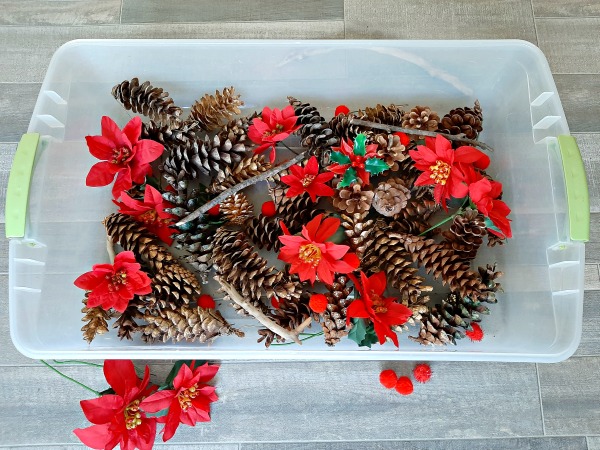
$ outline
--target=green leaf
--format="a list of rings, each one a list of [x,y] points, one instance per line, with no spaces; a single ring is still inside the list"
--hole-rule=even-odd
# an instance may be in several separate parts
[[[155,413],[150,413],[146,412],[146,415],[149,417],[155,417],[155,418],[159,417],[163,417],[167,415],[168,413],[169,408],[168,407]]]
[[[161,386],[161,390],[166,389],[172,389],[172,385],[173,381],[180,369],[184,364],[191,368],[192,360],[179,360],[174,364],[165,381],[164,385]],[[195,367],[203,364],[202,362],[196,361]]]
[[[348,335],[349,338],[357,343],[359,347],[366,347],[371,348],[372,344],[379,342],[379,341],[375,333],[373,324],[371,322],[367,325],[365,319],[352,319],[353,326]]]
[[[371,174],[376,175],[384,171],[389,169],[389,166],[381,159],[373,157],[374,158],[368,158],[365,163],[365,170]]]
[[[108,388],[105,390],[100,392],[100,396],[108,395],[112,395],[116,393],[115,392],[112,388]]]
[[[351,167],[345,171],[344,176],[340,183],[339,182],[338,187],[347,187],[351,185],[352,183],[357,181],[357,176],[356,172],[354,168]]]
[[[341,165],[350,164],[351,161],[349,157],[340,152],[331,152],[330,156],[330,160]]]
[[[502,231],[495,226],[489,217],[485,217],[485,218],[484,222],[486,227],[503,235]]]
[[[363,156],[365,156],[366,152],[366,145],[365,147],[366,139],[366,135],[362,133],[361,133],[356,136],[354,143],[353,151],[354,155]]]

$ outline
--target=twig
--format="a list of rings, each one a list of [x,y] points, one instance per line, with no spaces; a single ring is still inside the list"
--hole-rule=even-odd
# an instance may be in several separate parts
[[[397,132],[403,132],[409,134],[424,136],[435,137],[440,134],[449,140],[467,143],[481,148],[490,152],[494,152],[494,149],[485,143],[460,136],[447,134],[433,131],[427,131],[388,125],[354,118],[350,120],[350,124],[351,124],[384,130],[390,132],[394,131]]]
[[[269,318],[259,309],[245,300],[237,290],[222,278],[218,276],[215,276],[215,280],[219,282],[223,289],[234,302],[259,321],[259,322],[272,331],[283,338],[291,340],[301,346],[301,342],[298,336],[297,330],[289,331],[279,325]]]
[[[114,244],[111,237],[107,235],[106,243],[106,247],[109,258],[111,264],[114,264],[115,257]]]
[[[305,151],[292,159],[266,171],[256,176],[243,181],[224,191],[219,195],[203,205],[175,224],[177,226],[181,226],[205,213],[213,207],[219,204],[230,196],[233,195],[249,186],[268,179],[297,163],[303,160],[308,156],[308,152]]]
[[[297,327],[295,328],[294,332],[298,334],[302,333],[312,322],[312,317],[308,317]]]

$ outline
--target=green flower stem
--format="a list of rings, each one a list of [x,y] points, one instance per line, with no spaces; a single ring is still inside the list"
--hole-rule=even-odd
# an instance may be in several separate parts
[[[103,368],[103,365],[84,361],[76,360],[51,360],[56,364],[76,364],[92,366],[96,367]]]
[[[55,368],[43,360],[40,360],[40,362],[63,377],[84,388],[93,393],[100,398],[101,394],[101,393],[78,381],[66,375]]]
[[[451,220],[452,220],[458,215],[464,212],[465,207],[469,201],[469,197],[467,196],[458,210],[454,213],[421,233],[417,236],[423,236],[432,230],[443,225]]]
[[[324,334],[324,332],[320,332],[314,334],[300,333],[303,335],[308,335],[308,337],[299,340],[302,342],[313,338],[317,336],[320,336]],[[292,342],[289,342],[287,343],[283,343],[279,344],[275,343],[276,344],[271,344],[271,346],[279,346],[292,345],[296,343]]]

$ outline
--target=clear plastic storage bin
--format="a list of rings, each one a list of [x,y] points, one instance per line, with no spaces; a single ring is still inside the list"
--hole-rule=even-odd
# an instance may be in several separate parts
[[[80,40],[65,44],[52,57],[28,130],[17,152],[8,190],[6,225],[10,240],[9,283],[10,330],[15,346],[26,356],[37,358],[223,359],[350,360],[379,359],[434,360],[483,360],[551,362],[566,359],[577,349],[581,333],[584,280],[584,242],[589,232],[589,210],[585,175],[578,149],[570,136],[565,116],[546,59],[538,48],[524,41],[314,41]],[[457,346],[423,347],[400,335],[400,349],[388,344],[367,349],[347,340],[330,349],[318,337],[297,345],[266,348],[256,342],[256,320],[235,315],[227,305],[220,309],[228,319],[247,332],[245,338],[221,337],[209,345],[192,343],[146,345],[141,340],[119,341],[115,329],[87,344],[80,335],[82,291],[73,285],[74,279],[94,264],[107,261],[102,218],[114,211],[109,188],[86,188],[85,177],[95,160],[89,153],[83,136],[99,134],[101,115],[109,115],[123,126],[130,116],[111,96],[111,86],[135,76],[167,90],[179,106],[190,106],[201,94],[233,85],[245,101],[246,114],[264,106],[283,107],[289,94],[317,106],[324,117],[332,117],[335,106],[343,103],[354,109],[378,103],[425,104],[440,112],[480,101],[484,112],[484,131],[480,139],[494,148],[490,174],[504,183],[504,199],[510,207],[514,237],[503,247],[480,251],[480,262],[498,262],[504,291],[482,324],[487,334],[482,342],[459,341]]]

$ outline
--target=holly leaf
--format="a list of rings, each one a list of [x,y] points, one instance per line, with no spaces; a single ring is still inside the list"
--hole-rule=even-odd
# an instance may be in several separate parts
[[[351,164],[351,161],[349,157],[340,152],[331,152],[330,156],[330,160],[341,165]]]
[[[356,172],[354,168],[351,167],[345,171],[344,176],[340,183],[339,182],[338,187],[347,187],[351,185],[352,183],[357,181],[357,176]]]
[[[366,347],[371,348],[372,344],[379,342],[379,341],[375,333],[373,324],[371,322],[367,325],[365,319],[352,319],[353,326],[348,335],[349,338],[357,343],[359,347]]]
[[[381,159],[373,157],[374,158],[368,158],[365,163],[365,170],[371,174],[376,175],[384,171],[389,169],[389,166]]]
[[[361,133],[356,136],[354,143],[353,151],[354,155],[361,156],[365,156],[366,152],[366,145],[365,147],[366,139],[366,135],[362,133]]]

